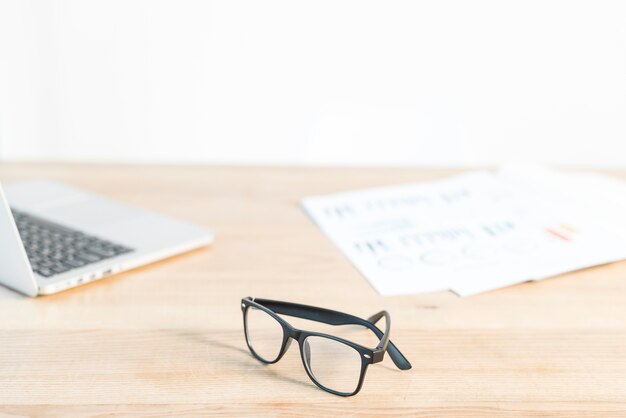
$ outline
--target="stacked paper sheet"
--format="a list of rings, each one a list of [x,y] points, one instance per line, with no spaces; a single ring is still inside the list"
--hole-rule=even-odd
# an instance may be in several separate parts
[[[494,173],[484,171],[472,172],[436,181],[346,192],[303,199],[303,207],[324,232],[381,294],[388,295],[438,291],[449,289],[460,295],[469,295],[525,281],[542,279],[566,272],[626,258],[626,184],[607,176],[587,173],[566,174],[535,167],[507,166]]]

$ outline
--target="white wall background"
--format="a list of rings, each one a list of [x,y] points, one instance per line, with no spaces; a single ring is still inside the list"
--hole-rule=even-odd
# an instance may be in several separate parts
[[[5,159],[116,160],[144,161],[309,164],[393,164],[444,165],[493,163],[514,158],[560,164],[626,167],[626,1],[511,1],[493,0],[371,1],[355,0],[305,1],[57,0],[0,0],[0,155]]]

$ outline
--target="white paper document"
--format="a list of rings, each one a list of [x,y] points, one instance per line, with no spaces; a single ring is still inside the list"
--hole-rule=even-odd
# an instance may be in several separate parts
[[[565,174],[531,167],[511,166],[494,173],[482,171],[467,173],[442,180],[346,192],[303,199],[303,207],[322,230],[381,294],[388,295],[438,291],[450,289],[461,295],[469,295],[529,280],[537,280],[573,270],[626,258],[626,187],[623,183],[605,176],[590,174]]]

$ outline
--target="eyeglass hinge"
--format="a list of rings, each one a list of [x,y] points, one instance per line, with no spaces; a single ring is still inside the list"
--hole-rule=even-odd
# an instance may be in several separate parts
[[[373,356],[372,361],[373,363],[377,363],[383,361],[385,352],[385,350],[381,349],[375,349],[373,352]]]

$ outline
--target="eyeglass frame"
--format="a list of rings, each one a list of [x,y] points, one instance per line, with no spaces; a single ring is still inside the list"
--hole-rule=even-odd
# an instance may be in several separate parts
[[[335,395],[347,397],[355,395],[361,390],[368,365],[382,362],[387,352],[394,363],[401,371],[411,369],[411,364],[390,339],[391,318],[389,313],[383,310],[373,315],[366,320],[346,313],[313,306],[297,304],[288,302],[246,297],[241,300],[241,307],[243,315],[245,340],[251,354],[258,360],[265,364],[275,364],[284,356],[293,340],[298,342],[300,354],[306,373],[316,386],[325,391]],[[352,392],[340,392],[324,386],[313,375],[305,358],[304,341],[311,336],[326,338],[345,344],[356,350],[360,354],[361,362],[361,368],[357,388]],[[248,338],[247,311],[251,307],[261,310],[271,316],[281,325],[283,332],[283,339],[279,353],[275,360],[269,361],[257,354],[250,343]],[[379,340],[378,345],[373,349],[364,346],[342,338],[328,334],[303,330],[294,327],[278,315],[280,314],[333,325],[360,325],[372,331]],[[385,332],[381,331],[375,324],[382,318],[386,319]]]

